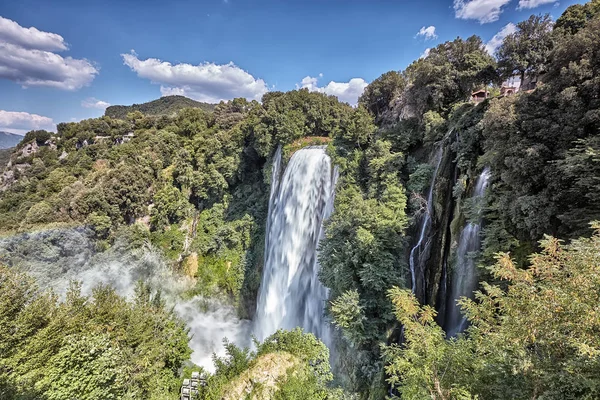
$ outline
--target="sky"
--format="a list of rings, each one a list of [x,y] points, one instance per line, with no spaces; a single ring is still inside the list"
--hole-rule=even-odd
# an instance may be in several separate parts
[[[549,13],[555,20],[570,5],[585,1],[547,0],[275,0],[205,0],[185,1],[129,0],[93,2],[74,0],[20,0],[0,2],[0,130],[23,134],[32,129],[54,130],[57,123],[100,117],[108,105],[141,103],[172,94],[180,94],[200,101],[215,102],[240,97],[259,100],[266,91],[286,91],[301,87],[337,96],[341,100],[354,105],[367,84],[389,70],[403,70],[413,61],[426,54],[428,49],[446,41],[475,34],[480,36],[492,54],[504,37],[515,30],[515,23],[526,19],[532,14]]]

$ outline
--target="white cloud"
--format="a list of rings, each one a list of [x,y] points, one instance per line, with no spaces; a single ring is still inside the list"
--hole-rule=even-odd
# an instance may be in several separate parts
[[[66,90],[77,90],[84,86],[89,85],[98,73],[98,69],[88,61],[84,59],[75,59],[71,57],[63,57],[51,51],[67,50],[67,46],[61,35],[40,31],[35,28],[24,28],[13,21],[0,17],[0,78],[11,80],[20,84],[24,87],[38,86],[43,87],[51,87]]]
[[[12,44],[0,42],[0,77],[14,81],[25,87],[39,86],[56,88],[66,90],[76,90],[91,83],[98,71],[91,63],[83,59],[64,58],[57,54],[45,51],[26,49]]]
[[[103,110],[110,106],[110,103],[103,101],[97,99],[93,97],[91,97],[86,99],[81,102],[82,107],[87,108],[94,108]]]
[[[431,48],[426,48],[422,54],[421,54],[419,58],[422,59],[428,57],[431,50]]]
[[[558,0],[519,0],[519,3],[517,8],[518,10],[525,9],[531,9],[546,4],[550,4],[558,2]]]
[[[511,2],[511,0],[454,0],[455,16],[460,19],[473,19],[479,21],[480,24],[494,22],[498,20],[504,6]]]
[[[423,26],[419,31],[416,36],[419,37],[419,36],[423,36],[425,40],[430,40],[435,39],[438,37],[436,33],[436,29],[435,26],[431,26],[427,27]]]
[[[487,51],[490,55],[493,55],[498,47],[501,45],[504,38],[513,33],[517,31],[516,25],[512,23],[509,23],[505,26],[486,43],[485,47]]]
[[[368,84],[363,78],[353,78],[346,82],[338,82],[330,81],[325,87],[318,87],[318,78],[307,76],[302,79],[301,83],[296,85],[297,88],[305,88],[309,90],[336,96],[341,101],[346,102],[352,105],[357,105],[358,97],[361,95]],[[322,77],[321,73],[318,77]]]
[[[47,130],[56,130],[56,126],[51,118],[25,112],[17,112],[0,110],[0,131],[4,131],[22,134],[30,130],[44,129]]]
[[[0,42],[11,43],[24,48],[51,51],[56,51],[67,50],[68,47],[62,36],[54,33],[41,31],[34,27],[26,28],[21,26],[16,22],[12,20],[4,18],[0,16]]]
[[[214,103],[223,100],[228,100],[239,97],[243,97],[252,100],[259,100],[268,90],[266,83],[261,79],[257,79],[247,72],[237,66],[232,62],[222,65],[211,63],[206,63],[195,65],[184,63],[174,65],[168,62],[153,58],[142,60],[138,59],[137,55],[133,50],[130,54],[122,54],[124,64],[130,67],[139,77],[148,79],[153,83],[161,85],[160,89],[162,96],[176,94],[183,95],[201,101]]]

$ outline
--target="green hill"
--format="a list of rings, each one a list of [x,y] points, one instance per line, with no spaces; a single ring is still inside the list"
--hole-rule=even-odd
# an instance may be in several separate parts
[[[134,104],[130,106],[118,105],[108,107],[105,112],[105,116],[108,116],[112,118],[124,119],[129,112],[139,111],[146,115],[171,115],[184,108],[199,108],[208,111],[213,111],[216,105],[207,103],[199,102],[183,96],[174,95],[172,96],[165,96],[149,102],[140,104]]]

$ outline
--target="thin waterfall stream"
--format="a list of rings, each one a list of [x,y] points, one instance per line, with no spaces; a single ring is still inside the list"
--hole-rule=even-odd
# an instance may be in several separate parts
[[[462,314],[456,301],[462,297],[467,297],[472,298],[474,292],[477,287],[478,282],[476,262],[477,253],[480,251],[481,243],[480,230],[481,232],[482,218],[480,204],[475,204],[485,195],[485,191],[488,185],[491,174],[490,169],[486,167],[481,173],[477,180],[473,193],[471,197],[472,203],[477,209],[477,215],[475,220],[467,223],[460,234],[455,266],[453,270],[452,275],[447,315],[446,320],[446,331],[449,336],[454,336],[466,329],[467,325],[467,320]]]
[[[431,227],[433,215],[433,197],[436,179],[438,174],[443,154],[443,147],[440,145],[434,158],[436,165],[430,184],[426,205],[426,210],[421,224],[419,238],[417,242],[410,252],[409,261],[412,283],[412,292],[418,295],[417,290],[417,284],[423,285],[418,287],[424,291],[425,284],[424,279],[425,263],[429,254],[430,241],[429,232]],[[419,276],[419,283],[417,280],[417,273]]]

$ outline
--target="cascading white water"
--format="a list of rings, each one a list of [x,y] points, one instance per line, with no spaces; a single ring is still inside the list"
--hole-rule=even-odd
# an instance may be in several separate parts
[[[456,265],[453,270],[449,296],[450,302],[449,301],[446,322],[446,329],[449,336],[453,336],[465,330],[467,323],[466,318],[462,315],[460,309],[456,303],[459,298],[464,297],[472,297],[473,293],[477,286],[476,253],[480,250],[481,242],[480,234],[482,217],[480,204],[475,204],[478,210],[477,219],[473,222],[468,222],[461,232],[459,239],[459,244],[457,250]],[[486,167],[482,172],[478,178],[471,198],[476,202],[484,196],[491,174],[489,168]]]
[[[292,329],[300,326],[306,331],[313,333],[327,344],[330,342],[329,325],[324,319],[324,306],[328,296],[328,291],[320,282],[318,278],[319,265],[317,259],[317,251],[318,243],[323,233],[322,223],[331,213],[333,206],[333,195],[337,173],[332,171],[331,160],[327,155],[323,146],[303,148],[294,154],[280,179],[281,159],[280,149],[276,154],[274,159],[265,248],[265,263],[254,324],[254,332],[259,340],[263,340],[278,329]]]
[[[412,282],[412,292],[415,294],[417,290],[417,273],[423,286],[420,288],[424,288],[424,263],[428,255],[430,243],[430,237],[428,237],[433,215],[433,197],[435,184],[442,159],[443,151],[443,147],[440,145],[435,157],[436,166],[432,178],[428,194],[425,214],[421,223],[419,239],[415,246],[411,250],[409,258],[409,262]]]

